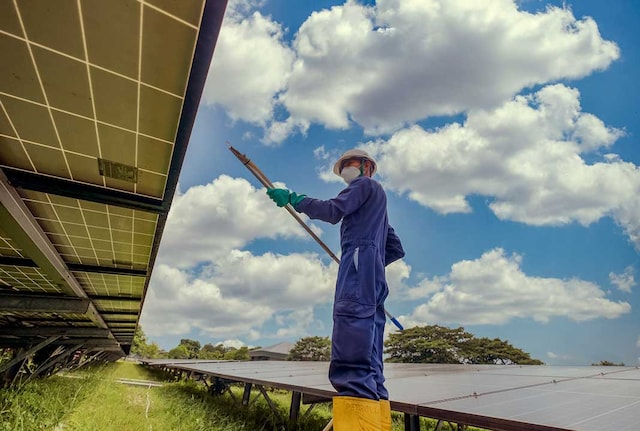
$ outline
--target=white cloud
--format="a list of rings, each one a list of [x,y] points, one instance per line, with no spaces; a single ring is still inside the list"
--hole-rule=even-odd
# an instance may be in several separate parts
[[[264,189],[257,189],[245,180],[222,175],[208,185],[190,187],[185,193],[177,194],[172,204],[160,249],[158,261],[182,268],[190,267],[200,262],[214,261],[234,248],[240,248],[258,237],[273,238],[277,236],[307,238],[307,235],[289,214],[276,206],[268,197]],[[321,231],[317,226],[312,227],[318,235]]]
[[[309,127],[309,122],[305,120],[295,121],[290,117],[283,121],[274,121],[270,123],[266,129],[262,142],[268,145],[271,144],[278,144],[285,140],[290,135],[297,130],[304,134],[306,133]]]
[[[609,279],[611,283],[616,286],[619,290],[627,293],[631,293],[632,287],[636,286],[637,284],[634,278],[634,270],[633,266],[627,266],[622,274],[609,273]]]
[[[334,288],[337,266],[334,262],[326,267],[317,254],[302,254],[278,255],[267,253],[257,256],[245,251],[234,250],[217,259],[215,263],[203,269],[201,278],[213,280],[223,287],[225,293],[239,299],[248,301],[252,300],[276,310],[296,310],[306,306],[331,302]]]
[[[146,298],[142,322],[149,335],[172,334],[187,334],[194,330],[212,339],[231,336],[254,340],[265,336],[280,337],[306,334],[321,325],[312,313],[315,305],[329,303],[333,297],[337,265],[326,258],[327,264],[316,254],[291,254],[286,256],[271,254],[255,255],[241,249],[256,238],[294,237],[308,239],[307,235],[289,214],[276,206],[267,197],[264,189],[256,189],[245,180],[222,175],[208,185],[192,187],[185,192],[176,195],[170,212],[158,258]],[[263,326],[272,319],[277,322],[271,334],[264,334]],[[320,235],[321,231],[312,225],[315,232]]]
[[[257,11],[248,16],[242,15],[255,6],[247,2],[238,2],[226,14],[215,49],[214,55],[203,96],[204,104],[221,104],[233,120],[242,120],[264,126],[273,119],[274,109],[277,94],[285,88],[295,55],[283,41],[284,33],[281,25],[262,15]]]
[[[230,297],[222,293],[220,286],[213,281],[191,278],[186,272],[160,264],[154,270],[150,288],[146,296],[144,310],[142,314],[142,324],[150,335],[185,334],[196,328],[211,336],[224,336],[244,333],[249,328],[260,325],[270,317],[272,309],[255,301]]]
[[[281,99],[293,117],[317,122],[331,128],[348,128],[350,120],[362,125],[368,133],[387,133],[429,116],[456,114],[470,109],[492,107],[527,87],[564,78],[579,78],[606,67],[619,56],[618,46],[602,39],[595,22],[590,18],[576,20],[570,10],[550,7],[546,11],[534,14],[519,11],[513,0],[430,0],[379,0],[374,8],[353,1],[312,14],[300,28],[293,43],[297,58],[285,92]]]
[[[590,114],[581,112],[578,91],[556,83],[528,96],[519,96],[495,109],[470,111],[464,124],[452,123],[440,129],[427,131],[416,125],[398,132],[386,141],[381,140],[369,142],[366,147],[378,157],[380,171],[390,189],[406,194],[409,198],[440,213],[465,212],[472,211],[465,197],[474,194],[492,197],[490,207],[499,218],[535,225],[558,225],[575,222],[587,225],[607,216],[613,216],[633,241],[640,245],[640,171],[633,163],[610,157],[589,165],[582,157],[600,148],[607,149],[622,135],[621,131],[607,126]],[[584,140],[587,128],[589,138]]]
[[[280,339],[292,337],[299,337],[305,334],[324,332],[326,332],[323,324],[315,319],[313,307],[309,306],[310,307],[304,307],[285,313],[281,313],[276,317],[279,327],[274,336]]]
[[[575,321],[582,321],[599,318],[613,319],[630,312],[631,308],[627,302],[617,302],[607,299],[604,292],[595,284],[577,279],[568,280],[527,276],[520,268],[522,257],[516,254],[508,256],[499,248],[484,253],[481,257],[475,260],[464,260],[452,265],[451,272],[445,277],[439,277],[429,281],[429,292],[435,291],[405,319],[417,325],[433,323],[478,324],[504,324],[515,318],[531,318],[540,322],[546,322],[555,317],[565,317]],[[414,298],[410,289],[406,297]]]
[[[640,348],[640,336],[639,336],[637,341],[636,343],[636,347]]]
[[[375,6],[365,6],[349,0],[345,4],[312,13],[301,26],[290,45],[280,24],[254,10],[260,4],[248,1],[238,1],[231,4],[222,26],[204,95],[205,103],[222,105],[233,120],[239,119],[262,126],[265,130],[264,143],[279,143],[296,130],[305,131],[313,121],[329,128],[348,128],[352,121],[361,125],[369,134],[388,133],[430,116],[457,114],[471,109],[490,108],[528,87],[562,79],[576,79],[605,68],[620,56],[618,47],[612,42],[603,40],[593,19],[587,17],[577,21],[570,10],[552,7],[535,14],[519,11],[514,0],[402,0],[379,0]],[[585,118],[579,127],[588,146],[591,123]],[[275,105],[283,106],[290,116],[284,120],[274,118]]]
[[[255,339],[266,334],[261,333],[263,325],[269,320],[275,318],[280,329],[279,336],[309,333],[309,329],[318,325],[313,316],[314,305],[329,303],[333,297],[337,265],[325,266],[316,255],[303,255],[295,254],[284,256],[269,254],[255,256],[248,252],[232,250],[225,256],[220,256],[215,263],[197,270],[188,271],[177,269],[164,264],[157,265],[152,276],[151,285],[146,297],[142,323],[149,335],[172,334],[186,334],[194,329],[211,338],[227,337],[231,334],[237,337],[244,336],[248,339]]]
[[[236,339],[228,339],[221,342],[225,347],[233,347],[237,349],[241,348],[242,347],[247,346],[247,344],[240,340]]]

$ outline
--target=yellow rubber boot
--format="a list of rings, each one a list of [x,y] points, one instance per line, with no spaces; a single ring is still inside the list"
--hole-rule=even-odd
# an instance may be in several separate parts
[[[362,398],[343,396],[333,397],[333,431],[380,431],[381,422],[380,417],[380,406],[379,401]]]
[[[380,402],[381,426],[381,431],[391,431],[392,429],[391,414],[390,401],[381,399]]]

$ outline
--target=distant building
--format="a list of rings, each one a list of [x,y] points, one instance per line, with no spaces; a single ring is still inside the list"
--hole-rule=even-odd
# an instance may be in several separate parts
[[[286,360],[290,350],[294,347],[294,343],[283,342],[278,344],[250,351],[248,353],[252,361],[277,360]]]

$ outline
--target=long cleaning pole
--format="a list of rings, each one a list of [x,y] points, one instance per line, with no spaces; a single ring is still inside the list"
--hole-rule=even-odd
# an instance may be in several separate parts
[[[268,188],[274,188],[273,183],[268,178],[246,155],[241,153],[237,150],[227,141],[227,144],[230,150],[256,178],[260,181],[262,185]],[[336,263],[340,263],[339,259],[331,250],[311,229],[300,217],[290,204],[288,204],[284,207],[294,218],[310,235],[331,257]],[[398,322],[396,318],[385,309],[385,313],[398,329],[403,330],[403,326]]]

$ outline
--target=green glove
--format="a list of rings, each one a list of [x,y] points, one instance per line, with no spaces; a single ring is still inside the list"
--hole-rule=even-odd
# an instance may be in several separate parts
[[[273,188],[269,188],[267,191],[268,196],[275,202],[278,207],[283,207],[288,204],[295,206],[303,199],[307,196],[303,195],[299,195],[286,189]]]
[[[275,202],[278,207],[283,207],[289,203],[289,197],[290,193],[288,189],[272,188],[268,188],[267,191],[268,196]]]

